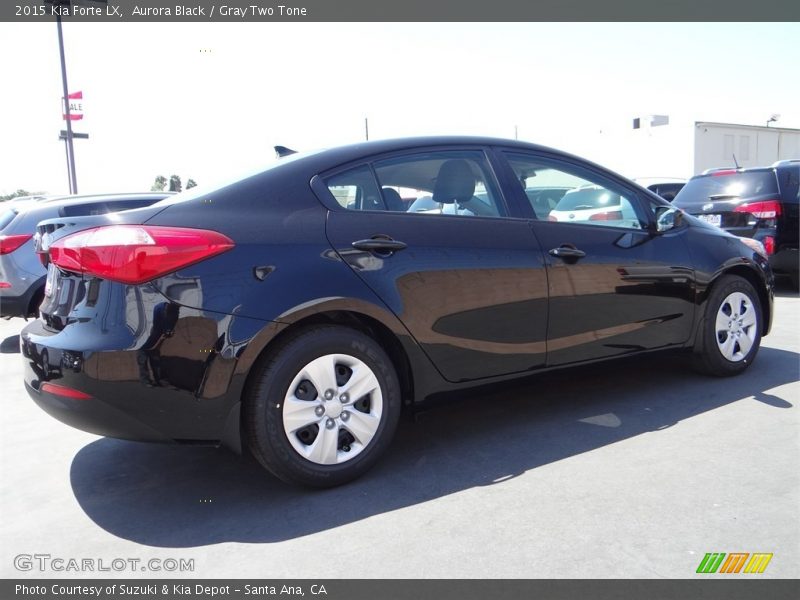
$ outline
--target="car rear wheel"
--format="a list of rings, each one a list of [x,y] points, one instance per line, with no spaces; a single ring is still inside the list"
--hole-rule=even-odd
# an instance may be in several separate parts
[[[750,283],[741,277],[733,276],[723,276],[713,287],[707,303],[702,335],[702,346],[696,366],[704,373],[719,376],[735,375],[745,370],[754,359],[759,348],[761,336],[761,309],[758,296]]]
[[[401,403],[399,382],[391,360],[375,341],[358,331],[338,326],[318,326],[299,333],[258,366],[245,403],[245,422],[248,445],[259,462],[285,482],[317,487],[328,487],[342,484],[359,476],[372,466],[389,445],[399,419]]]

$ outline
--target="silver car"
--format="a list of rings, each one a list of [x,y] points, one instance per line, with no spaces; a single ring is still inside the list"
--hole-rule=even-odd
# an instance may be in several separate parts
[[[115,194],[56,197],[0,205],[0,318],[35,315],[43,296],[47,271],[35,253],[33,236],[39,221],[60,217],[75,217],[123,211],[148,206],[170,195],[166,192]]]

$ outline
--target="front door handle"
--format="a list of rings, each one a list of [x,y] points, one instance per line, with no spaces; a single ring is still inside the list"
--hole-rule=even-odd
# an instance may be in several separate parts
[[[549,250],[549,254],[552,256],[563,259],[569,259],[576,260],[585,257],[586,253],[572,246],[567,246],[565,245]]]
[[[390,253],[404,249],[408,246],[406,243],[382,236],[376,236],[372,238],[360,240],[351,243],[352,247],[359,250],[383,253]]]

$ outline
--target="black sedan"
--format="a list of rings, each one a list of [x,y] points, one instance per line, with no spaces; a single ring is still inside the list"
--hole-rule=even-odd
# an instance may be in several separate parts
[[[561,367],[670,348],[684,348],[696,354],[696,366],[719,377],[741,373],[752,362],[772,320],[773,276],[759,247],[688,216],[646,189],[583,159],[539,146],[499,139],[453,137],[379,141],[281,158],[268,169],[214,189],[195,188],[149,207],[118,214],[52,220],[39,224],[38,250],[50,267],[40,317],[21,333],[27,392],[45,411],[68,424],[96,434],[128,439],[248,448],[265,467],[285,481],[319,487],[341,484],[364,473],[389,446],[402,409],[427,397]]]

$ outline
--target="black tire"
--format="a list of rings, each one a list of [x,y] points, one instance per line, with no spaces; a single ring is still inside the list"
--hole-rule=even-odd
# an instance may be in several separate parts
[[[720,377],[736,375],[744,371],[753,362],[760,346],[762,327],[762,315],[759,297],[750,283],[741,277],[726,274],[718,280],[712,288],[706,304],[705,313],[699,334],[696,360],[693,361],[693,366],[702,373]],[[735,311],[729,316],[733,324],[732,333],[717,327],[717,317],[721,314],[726,315],[729,310]],[[752,325],[741,326],[740,323],[752,320]],[[748,338],[736,341],[736,334]],[[727,357],[723,350],[723,346],[729,348]],[[744,343],[749,343],[751,347],[745,348]],[[740,302],[744,296],[748,302]],[[732,319],[737,315],[741,319]]]
[[[32,296],[31,300],[30,300],[27,312],[26,317],[30,317],[34,318],[38,317],[39,308],[44,299],[44,286],[41,286]]]
[[[360,332],[343,326],[323,325],[302,330],[258,363],[244,401],[244,421],[247,443],[253,455],[268,470],[285,482],[320,488],[337,486],[357,478],[373,466],[389,445],[398,424],[401,408],[400,384],[394,367],[388,356],[374,340]],[[290,386],[313,361],[330,355],[345,355],[365,365],[378,381],[380,394],[373,392],[362,397],[362,406],[369,406],[371,402],[380,402],[380,415],[371,422],[378,424],[370,440],[361,446],[346,427],[345,412],[355,412],[357,401],[350,406],[337,405],[342,414],[334,418],[337,440],[335,453],[344,457],[339,464],[320,464],[301,454],[300,434],[311,439],[310,448],[318,436],[327,433],[320,429],[329,419],[327,413],[321,416],[317,430],[300,431],[292,441],[284,427],[284,405]],[[324,393],[312,384],[310,390],[302,389],[306,396],[313,396],[314,406],[327,406],[328,402],[320,398]],[[352,458],[346,456],[352,446],[360,448]],[[294,393],[296,402],[301,386],[309,379],[303,379]],[[341,366],[337,363],[335,369],[337,374]]]

